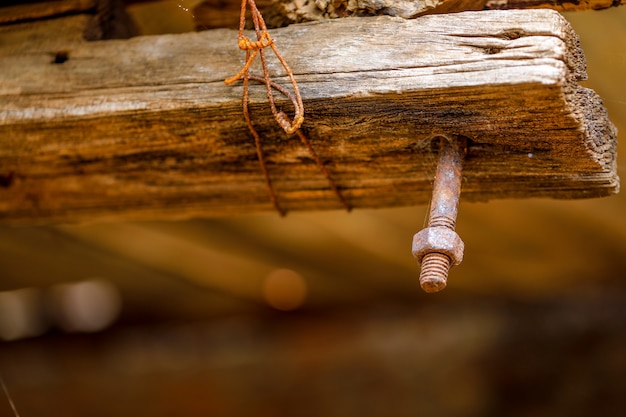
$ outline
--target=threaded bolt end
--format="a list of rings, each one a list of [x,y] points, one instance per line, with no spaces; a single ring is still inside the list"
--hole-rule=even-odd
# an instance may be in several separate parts
[[[443,290],[447,284],[447,278],[450,267],[451,261],[449,257],[441,253],[435,252],[425,254],[421,262],[420,285],[425,292],[431,293]]]
[[[449,216],[441,215],[436,216],[430,216],[428,226],[431,227],[445,227],[453,230],[455,229],[456,219]]]

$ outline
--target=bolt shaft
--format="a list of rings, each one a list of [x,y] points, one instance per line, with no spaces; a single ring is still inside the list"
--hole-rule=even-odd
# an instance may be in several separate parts
[[[455,227],[461,189],[462,169],[463,160],[465,155],[467,143],[464,138],[458,138],[440,137],[439,159],[433,186],[433,192],[430,207],[428,227],[444,227],[454,231]],[[428,251],[421,260],[420,285],[425,292],[437,292],[445,288],[449,270],[452,264],[451,258],[446,254],[435,251]]]

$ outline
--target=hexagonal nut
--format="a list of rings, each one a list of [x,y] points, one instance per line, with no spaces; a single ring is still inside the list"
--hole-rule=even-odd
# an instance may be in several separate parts
[[[437,226],[439,227],[429,227],[422,230],[415,234],[413,238],[412,251],[414,257],[420,264],[425,254],[432,252],[442,253],[448,256],[451,260],[452,265],[457,265],[461,263],[463,259],[464,243],[456,232],[446,227]]]

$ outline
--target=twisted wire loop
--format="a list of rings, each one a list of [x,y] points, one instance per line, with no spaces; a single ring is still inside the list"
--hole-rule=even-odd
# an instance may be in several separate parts
[[[276,121],[287,134],[292,134],[296,133],[313,158],[343,206],[350,212],[351,207],[342,194],[318,155],[300,128],[304,120],[304,108],[300,92],[292,72],[287,63],[281,55],[268,31],[263,18],[256,5],[255,0],[242,0],[237,46],[246,53],[245,64],[237,74],[225,80],[226,85],[230,85],[240,80],[243,80],[243,108],[244,118],[249,130],[254,138],[257,156],[261,165],[272,203],[282,217],[287,213],[281,208],[267,168],[262,150],[260,136],[252,124],[249,109],[249,81],[255,81],[266,85],[268,101],[273,115]],[[270,47],[285,70],[291,82],[293,93],[272,81],[270,77],[265,54],[265,49]],[[274,89],[290,100],[294,108],[294,115],[291,119],[285,112],[278,110],[275,102]],[[254,41],[244,35],[247,6],[249,6],[257,40]],[[249,75],[249,70],[257,55],[260,56],[263,73],[263,77]]]
[[[266,25],[262,16],[256,5],[254,0],[242,0],[239,30],[238,37],[238,45],[240,49],[246,51],[246,62],[244,66],[236,75],[225,80],[225,84],[229,85],[241,79],[246,80],[249,76],[249,68],[258,54],[260,56],[264,77],[263,81],[266,85],[267,89],[267,94],[272,113],[277,122],[287,134],[293,134],[301,126],[304,119],[304,108],[298,86],[290,68],[276,47],[273,40],[268,32]],[[271,48],[279,61],[284,68],[290,80],[294,92],[292,101],[295,113],[292,120],[283,112],[278,110],[275,103],[265,52],[266,47]],[[253,41],[244,35],[245,21],[247,5],[250,6],[252,19],[254,24],[257,40]]]

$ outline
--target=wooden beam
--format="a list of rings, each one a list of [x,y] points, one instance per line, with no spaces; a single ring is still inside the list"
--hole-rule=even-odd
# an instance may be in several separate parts
[[[351,204],[357,208],[426,204],[437,159],[430,141],[439,134],[464,135],[471,141],[464,171],[463,198],[470,200],[512,197],[541,197],[574,198],[607,196],[619,190],[615,163],[616,133],[597,94],[576,84],[585,77],[583,54],[574,31],[558,13],[546,10],[472,12],[428,16],[414,20],[385,17],[337,20],[318,24],[295,25],[270,32],[298,79],[307,113],[303,128]],[[236,48],[236,31],[226,30],[92,42],[41,37],[38,42],[20,42],[25,33],[15,27],[0,33],[5,40],[0,49],[0,218],[6,221],[37,222],[161,218],[220,215],[272,209],[251,137],[241,114],[241,85],[227,87],[222,80],[236,73],[243,64],[243,53]],[[270,116],[263,86],[252,86],[252,120],[259,131],[281,204],[290,211],[341,208],[310,156],[296,138],[285,136]],[[270,69],[278,83],[288,85],[283,69],[272,59]],[[67,59],[55,64],[58,52],[65,52]]]
[[[544,8],[565,11],[601,10],[626,4],[626,0],[475,0],[332,0],[303,1],[299,0],[276,0],[264,9],[264,13],[270,16],[269,23],[275,25],[284,25],[297,22],[316,21],[355,16],[387,15],[408,18],[412,18],[432,14],[452,13],[466,11]],[[220,0],[206,0],[196,8],[196,17],[199,28],[205,25],[215,25],[215,12],[210,20],[206,11],[211,9]],[[228,6],[231,14],[237,14],[239,6],[236,1]]]
[[[617,7],[626,4],[626,0],[564,0],[485,0],[484,6],[488,9],[519,9],[542,8],[547,8],[562,11],[603,10],[608,8]]]

